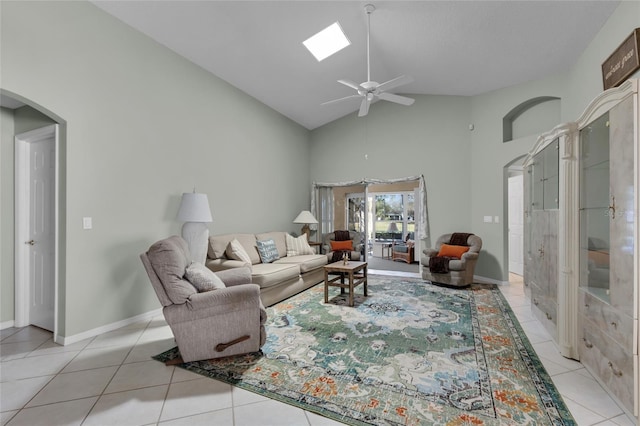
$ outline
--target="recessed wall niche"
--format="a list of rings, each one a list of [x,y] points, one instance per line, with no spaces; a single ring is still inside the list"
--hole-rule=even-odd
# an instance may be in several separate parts
[[[529,99],[516,106],[503,117],[503,142],[508,142],[522,137],[539,134],[560,122],[560,98],[549,96],[544,96]]]

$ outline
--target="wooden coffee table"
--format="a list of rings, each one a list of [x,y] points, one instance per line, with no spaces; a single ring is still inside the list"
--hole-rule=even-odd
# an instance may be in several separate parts
[[[325,276],[324,283],[324,302],[328,304],[328,290],[330,286],[335,287],[340,287],[342,293],[347,288],[349,293],[349,306],[354,307],[354,288],[363,283],[364,292],[364,296],[367,296],[367,262],[349,261],[345,265],[342,260],[324,266],[324,272]],[[338,276],[329,279],[330,274],[332,275],[337,274]],[[345,283],[345,276],[348,276],[348,283]]]

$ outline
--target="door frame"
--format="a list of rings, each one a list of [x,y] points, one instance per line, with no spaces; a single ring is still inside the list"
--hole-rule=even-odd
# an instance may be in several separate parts
[[[53,264],[54,302],[54,321],[53,340],[57,341],[58,327],[58,287],[59,255],[58,251],[59,243],[59,169],[59,124],[52,124],[41,128],[15,135],[15,241],[15,327],[29,326],[29,264],[28,247],[23,243],[29,239],[28,230],[30,183],[30,175],[29,160],[30,144],[50,137],[54,137],[54,211],[54,260]]]

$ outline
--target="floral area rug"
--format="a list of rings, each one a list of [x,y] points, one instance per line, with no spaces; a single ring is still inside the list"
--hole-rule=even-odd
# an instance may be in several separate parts
[[[503,296],[495,285],[474,285],[465,289],[440,287],[418,279],[370,276],[368,297],[362,296],[361,286],[356,289],[355,307],[348,307],[346,297],[336,288],[330,289],[330,302],[323,304],[323,283],[268,309],[267,341],[260,352],[221,359],[186,363],[180,367],[348,424],[411,425],[575,425],[574,421]],[[176,357],[179,351],[175,348],[153,358],[163,361]]]

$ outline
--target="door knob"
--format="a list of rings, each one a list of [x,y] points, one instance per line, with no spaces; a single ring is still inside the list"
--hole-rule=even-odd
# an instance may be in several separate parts
[[[32,240],[26,241],[25,244],[33,246],[34,244],[35,246],[35,242],[32,238]]]

